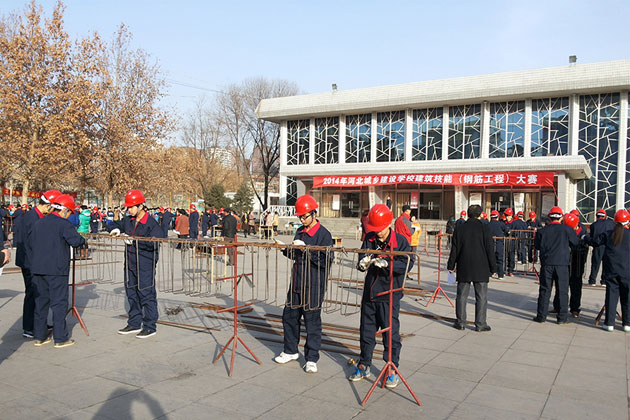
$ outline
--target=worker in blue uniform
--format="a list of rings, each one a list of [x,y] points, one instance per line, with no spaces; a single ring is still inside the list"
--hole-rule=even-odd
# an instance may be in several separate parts
[[[50,190],[42,194],[37,205],[22,215],[17,222],[19,226],[14,235],[14,245],[16,248],[16,256],[15,265],[21,268],[25,289],[25,294],[23,306],[22,327],[23,325],[23,337],[28,338],[33,338],[35,302],[34,295],[34,289],[32,285],[32,274],[30,268],[30,257],[27,251],[26,239],[30,234],[34,223],[50,213],[52,202],[62,193],[57,190]]]
[[[52,309],[54,348],[63,348],[74,344],[74,340],[70,339],[66,324],[66,317],[68,306],[68,285],[70,265],[70,246],[75,248],[85,244],[85,240],[67,219],[75,207],[74,199],[66,194],[61,194],[54,199],[52,205],[53,211],[45,217],[38,220],[33,224],[29,234],[25,239],[30,270],[33,276],[32,280],[35,298],[34,325],[35,346],[41,346],[50,342],[47,325],[48,311]]]
[[[514,276],[516,247],[516,243],[519,239],[515,239],[516,232],[512,233],[511,231],[514,230],[513,224],[514,220],[514,213],[512,208],[508,208],[502,213],[505,218],[504,222],[508,230],[509,235],[507,235],[511,238],[507,240],[505,245],[506,265],[507,276],[512,277]]]
[[[361,356],[354,373],[347,378],[351,381],[358,381],[371,376],[370,367],[372,363],[372,356],[376,341],[376,331],[389,327],[389,294],[379,295],[390,290],[390,265],[392,261],[391,256],[381,256],[377,254],[366,253],[359,255],[358,269],[366,273],[361,304],[360,338]],[[371,250],[410,252],[411,248],[404,236],[395,232],[391,227],[393,215],[390,209],[384,204],[377,204],[369,211],[367,225],[369,232],[362,243],[362,249]],[[393,294],[392,309],[392,331],[381,334],[384,347],[383,360],[389,360],[389,351],[391,351],[391,360],[398,368],[401,348],[399,313],[400,309],[400,301],[403,295],[402,289]],[[414,256],[397,255],[392,258],[393,290],[402,288],[407,274],[412,268],[414,263]],[[399,382],[398,374],[388,371],[385,386],[389,388],[395,388]],[[392,348],[389,349],[389,336],[391,332]]]
[[[579,239],[574,230],[568,226],[561,223],[563,213],[561,207],[553,206],[549,212],[548,217],[551,222],[541,229],[537,231],[534,242],[534,246],[540,253],[541,267],[539,279],[539,293],[537,305],[537,315],[532,319],[536,322],[542,323],[546,321],[549,308],[549,301],[553,284],[558,291],[559,307],[557,315],[557,324],[568,324],[568,298],[569,270],[571,246],[578,246]]]
[[[206,208],[203,213],[202,217],[201,218],[201,234],[203,238],[208,238],[208,230],[210,226],[209,227],[210,213],[211,209],[210,208]]]
[[[534,241],[533,239],[537,230],[543,228],[541,221],[537,217],[536,213],[534,211],[530,211],[529,218],[526,222],[529,230],[534,231],[529,234],[531,236],[531,240],[529,240],[528,251],[528,263],[536,263],[538,260],[538,251],[534,247]]]
[[[219,222],[219,218],[217,214],[216,213],[216,208],[213,208],[211,213],[209,217],[210,221],[210,236],[215,238],[216,234],[216,228]]]
[[[196,206],[194,203],[190,205],[189,226],[189,237],[194,240],[197,240],[199,235],[199,214]]]
[[[161,226],[163,230],[163,236],[164,238],[168,238],[168,232],[171,226],[171,221],[173,217],[173,213],[172,213],[170,208],[167,208],[164,212],[162,216],[161,222]]]
[[[158,318],[157,297],[155,281],[156,267],[159,255],[159,244],[150,240],[139,240],[125,239],[126,246],[125,257],[125,290],[129,305],[127,326],[119,330],[119,335],[136,334],[137,338],[147,338],[156,334],[156,325]],[[146,211],[144,194],[138,190],[130,190],[126,195],[124,206],[129,214],[121,220],[115,221],[107,227],[111,235],[116,236],[128,236],[150,238],[164,238],[164,232],[162,228]]]
[[[99,230],[100,216],[100,214],[97,207],[96,206],[92,209],[90,219],[90,233],[96,234]]]
[[[461,211],[460,213],[460,217],[455,223],[454,230],[458,228],[458,227],[466,222],[466,211]]]
[[[497,275],[499,280],[503,280],[504,276],[504,258],[505,256],[504,251],[505,239],[503,239],[509,235],[509,231],[505,223],[499,220],[500,213],[496,210],[491,210],[491,220],[489,224],[490,233],[494,239],[495,251],[495,256],[497,267]]]
[[[512,225],[512,230],[515,231],[513,237],[516,238],[516,254],[518,261],[522,264],[526,264],[527,260],[527,232],[525,232],[528,228],[526,223],[524,219],[524,213],[518,210],[516,219],[513,220]]]
[[[607,212],[603,209],[599,209],[596,214],[596,221],[590,226],[589,233],[591,238],[597,238],[603,233],[608,232],[613,230],[615,226],[615,222],[607,217]],[[596,285],[597,281],[597,275],[600,268],[605,249],[605,245],[597,246],[593,245],[591,260],[591,270],[588,281],[589,285]],[[603,273],[600,277],[600,284],[604,284]]]
[[[616,211],[614,218],[615,225],[613,229],[602,232],[595,238],[590,238],[593,246],[603,246],[605,250],[603,258],[603,278],[606,285],[606,292],[605,303],[606,311],[603,329],[610,332],[614,330],[617,309],[617,301],[621,301],[622,322],[624,332],[630,332],[630,257],[630,213],[624,209]]]
[[[284,364],[299,358],[298,345],[300,338],[301,321],[303,318],[307,336],[304,349],[304,355],[306,362],[303,368],[306,373],[317,373],[322,330],[321,317],[321,307],[324,299],[328,275],[332,261],[333,255],[331,250],[320,250],[312,251],[301,248],[283,249],[283,254],[293,260],[290,286],[287,295],[287,301],[283,311],[282,319],[284,334],[284,350],[273,359],[277,363]],[[302,224],[296,233],[292,245],[301,246],[332,247],[333,241],[331,234],[325,227],[321,225],[316,216],[318,205],[315,199],[309,195],[299,196],[295,205],[296,215]]]

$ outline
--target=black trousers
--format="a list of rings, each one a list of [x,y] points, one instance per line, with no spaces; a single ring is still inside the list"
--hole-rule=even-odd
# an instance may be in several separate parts
[[[34,289],[35,301],[34,324],[34,335],[36,340],[43,340],[48,336],[47,324],[47,320],[49,309],[52,310],[53,320],[53,335],[55,343],[61,343],[67,341],[69,337],[66,322],[66,317],[68,306],[69,287],[68,286],[68,275],[59,276],[51,275],[33,275],[32,282]]]
[[[473,282],[475,294],[475,325],[480,328],[487,325],[486,319],[487,309],[487,296],[488,282]],[[456,309],[456,314],[457,322],[461,325],[466,325],[467,316],[466,309],[467,300],[469,293],[471,282],[457,282]]]
[[[608,326],[613,326],[615,322],[617,303],[620,299],[621,302],[622,320],[624,326],[630,325],[630,278],[619,276],[611,276],[605,280],[606,288],[606,292],[605,303],[606,307],[605,324]]]
[[[591,284],[596,284],[597,280],[597,276],[602,260],[604,254],[605,248],[603,245],[598,247],[594,247],[592,251],[591,262],[591,270],[588,282]]]
[[[306,362],[317,362],[319,359],[319,351],[321,347],[321,334],[322,330],[321,319],[321,309],[315,310],[304,310],[302,307],[298,308],[292,308],[285,306],[283,312],[282,319],[284,334],[284,352],[288,354],[294,354],[298,353],[298,346],[300,337],[301,325],[301,319],[303,318],[307,335],[304,350]]]
[[[497,271],[498,277],[504,277],[504,241],[502,240],[496,240],[495,243],[495,255],[497,266]]]
[[[505,246],[507,262],[507,270],[508,274],[512,274],[515,268],[515,262],[516,244],[516,240],[509,240]]]
[[[35,297],[34,293],[34,289],[32,283],[32,274],[29,269],[25,268],[21,268],[25,287],[25,294],[23,306],[23,323],[22,321],[24,331],[33,332],[34,328]]]
[[[568,294],[569,270],[569,266],[550,266],[541,266],[539,278],[540,283],[539,290],[539,294],[537,304],[537,315],[539,318],[546,319],[548,314],[549,302],[552,287],[555,283],[558,295],[558,309],[557,318],[559,322],[567,321],[568,315]]]
[[[363,301],[361,305],[360,338],[360,342],[361,354],[359,363],[365,366],[371,366],[373,351],[376,344],[376,332],[381,329],[389,327],[389,302],[379,302]],[[400,303],[400,298],[393,298],[392,307],[392,361],[398,368],[401,348],[400,327],[399,317]],[[389,332],[382,334],[382,340],[384,348],[383,360],[387,361],[389,353]]]

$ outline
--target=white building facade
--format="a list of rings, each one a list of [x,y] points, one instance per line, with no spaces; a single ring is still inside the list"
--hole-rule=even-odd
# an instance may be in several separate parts
[[[299,194],[310,193],[319,200],[321,216],[355,218],[376,203],[389,203],[397,215],[404,204],[410,204],[417,218],[444,220],[473,204],[480,204],[486,212],[508,208],[545,214],[551,206],[558,204],[566,211],[577,207],[587,221],[592,221],[597,209],[604,208],[611,216],[616,209],[630,207],[630,175],[627,164],[630,154],[626,145],[629,132],[628,95],[630,88],[630,60],[617,61],[440,80],[262,100],[257,111],[260,118],[281,124],[280,185],[280,202],[291,206]]]

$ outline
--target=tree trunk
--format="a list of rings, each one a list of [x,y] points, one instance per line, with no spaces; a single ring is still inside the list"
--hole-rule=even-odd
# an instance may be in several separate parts
[[[26,204],[27,202],[28,195],[30,186],[30,180],[26,179],[24,179],[22,183],[22,189],[21,204]]]

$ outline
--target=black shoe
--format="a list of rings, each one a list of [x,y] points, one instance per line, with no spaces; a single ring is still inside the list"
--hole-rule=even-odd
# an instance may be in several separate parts
[[[580,311],[571,311],[571,314],[573,318],[578,318],[580,313]]]
[[[465,326],[457,322],[456,322],[451,326],[454,328],[458,330],[465,330]]]
[[[477,327],[474,329],[478,332],[486,332],[491,331],[491,327],[488,325],[486,325],[481,327]]]
[[[142,329],[140,328],[135,328],[128,325],[127,326],[119,330],[118,329],[118,334],[125,335],[138,333],[142,331]]]
[[[533,319],[534,322],[540,323],[544,323],[546,320],[543,318],[539,316],[535,316]]]
[[[152,331],[144,329],[136,335],[136,338],[142,339],[150,337],[154,335],[156,335],[156,331]]]

